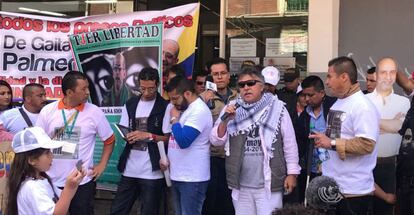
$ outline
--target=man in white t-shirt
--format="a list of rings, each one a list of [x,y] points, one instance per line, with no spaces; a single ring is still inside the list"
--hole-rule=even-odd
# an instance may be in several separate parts
[[[141,206],[141,214],[155,215],[159,215],[160,202],[165,187],[164,176],[160,169],[159,163],[160,157],[159,151],[157,145],[158,141],[168,142],[168,137],[163,134],[162,129],[162,123],[166,108],[168,104],[157,91],[159,84],[159,79],[158,70],[151,68],[143,68],[138,75],[138,84],[141,95],[138,97],[133,97],[128,100],[123,108],[120,125],[133,129],[126,137],[127,143],[120,157],[118,165],[118,169],[122,174],[118,187],[116,195],[112,203],[110,214],[123,215],[128,215],[136,199],[139,197]]]
[[[340,187],[341,191],[345,196],[346,200],[341,201],[336,207],[337,214],[367,214],[369,208],[372,201],[372,196],[374,192],[374,180],[372,172],[376,164],[376,158],[377,154],[376,145],[379,133],[379,120],[380,116],[374,104],[366,98],[360,89],[357,79],[357,70],[354,62],[351,58],[345,57],[338,57],[330,61],[327,76],[326,83],[332,94],[338,98],[329,111],[327,119],[327,126],[325,134],[317,132],[309,137],[315,139],[315,147],[324,148],[328,149],[327,160],[322,163],[322,174],[334,178]]]
[[[374,91],[366,96],[374,103],[381,115],[380,126],[381,132],[378,141],[378,153],[377,164],[374,170],[374,174],[375,182],[387,193],[392,194],[396,194],[396,158],[398,154],[402,138],[398,132],[401,127],[410,106],[409,100],[405,97],[395,94],[393,90],[393,84],[395,83],[398,67],[396,61],[391,58],[383,58],[377,63],[376,80],[377,85]],[[374,198],[374,214],[393,214],[394,206],[378,198]]]
[[[96,186],[95,182],[103,172],[108,162],[114,146],[115,137],[109,123],[101,109],[94,105],[87,102],[89,95],[89,84],[87,78],[84,73],[72,71],[67,73],[62,80],[62,90],[64,95],[63,99],[47,105],[40,112],[36,125],[43,128],[52,139],[60,140],[66,142],[63,147],[53,151],[54,156],[53,165],[47,173],[51,178],[54,184],[59,187],[64,187],[66,178],[76,165],[79,160],[83,162],[83,167],[89,171],[87,176],[83,179],[69,207],[69,213],[74,215],[81,214],[94,214],[94,195]],[[104,143],[103,150],[100,162],[94,166],[93,157],[97,134]]]
[[[11,141],[16,133],[28,127],[32,127],[36,122],[40,111],[47,103],[46,94],[43,85],[36,83],[31,83],[24,86],[23,91],[23,103],[22,107],[17,107],[6,111],[0,115],[0,141]]]
[[[171,112],[165,115],[163,129],[164,133],[171,133],[168,146],[168,154],[170,170],[170,174],[173,186],[173,193],[175,213],[179,215],[183,214],[200,215],[210,177],[210,151],[209,136],[213,124],[211,112],[205,103],[197,96],[193,82],[181,77],[173,77],[167,86],[167,90],[172,106],[167,107],[167,111]],[[163,170],[168,166],[168,162],[160,161]]]

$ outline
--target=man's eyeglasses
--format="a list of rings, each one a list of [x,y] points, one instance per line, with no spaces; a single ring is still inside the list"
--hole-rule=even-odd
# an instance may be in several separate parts
[[[257,84],[257,83],[261,83],[261,81],[255,80],[247,80],[249,81],[238,82],[238,87],[240,88],[244,88],[247,84],[247,86],[251,87]]]
[[[224,76],[230,73],[226,72],[213,72],[215,73],[211,73],[211,75],[216,77],[223,76]]]
[[[142,94],[145,90],[146,91],[149,93],[153,93],[158,89],[155,87],[148,87],[150,88],[139,87],[139,90]]]
[[[196,81],[196,84],[199,85],[204,85],[206,83],[201,81]]]

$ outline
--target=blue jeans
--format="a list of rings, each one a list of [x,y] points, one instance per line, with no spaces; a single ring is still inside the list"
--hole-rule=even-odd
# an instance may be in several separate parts
[[[208,185],[208,181],[202,182],[188,182],[172,181],[172,189],[174,205],[175,215],[201,215],[201,212],[207,189]]]
[[[164,191],[165,185],[164,179],[143,179],[121,176],[121,179],[118,185],[118,189],[115,197],[112,203],[111,210],[110,214],[123,215],[123,214],[128,215],[135,201],[138,197],[140,198],[141,208],[141,214],[150,215],[158,215],[160,206],[160,200],[162,197]]]

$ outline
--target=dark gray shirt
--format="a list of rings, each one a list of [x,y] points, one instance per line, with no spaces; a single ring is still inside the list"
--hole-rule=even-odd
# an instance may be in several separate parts
[[[264,182],[263,163],[264,155],[261,144],[261,140],[259,134],[259,127],[257,127],[247,135],[247,139],[245,143],[245,148],[240,177],[240,186],[244,187],[255,188],[264,188]]]

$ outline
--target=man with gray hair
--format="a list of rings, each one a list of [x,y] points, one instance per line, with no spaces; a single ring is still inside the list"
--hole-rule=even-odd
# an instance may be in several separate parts
[[[395,94],[393,90],[393,85],[395,82],[398,69],[396,61],[392,58],[386,57],[379,61],[376,68],[376,87],[373,92],[366,95],[374,104],[381,114],[380,125],[380,134],[377,145],[378,151],[377,163],[373,172],[375,181],[385,192],[392,195],[396,193],[396,161],[402,139],[401,135],[398,132],[402,126],[406,114],[410,106],[409,100],[405,97]],[[393,214],[393,205],[378,198],[374,198],[374,214]]]
[[[178,63],[179,59],[178,60],[179,50],[179,45],[176,40],[170,39],[164,39],[163,42],[162,58],[163,68],[163,75],[164,77],[167,76],[166,71],[167,73],[170,68],[170,67]]]
[[[226,153],[226,166],[227,182],[232,191],[233,204],[237,215],[264,214],[269,214],[276,208],[282,208],[283,193],[290,193],[296,185],[296,177],[300,172],[297,144],[293,127],[291,120],[283,102],[279,101],[277,97],[264,91],[264,77],[255,67],[247,67],[238,75],[238,85],[241,97],[225,106],[211,132],[210,141],[213,145],[225,145]]]

